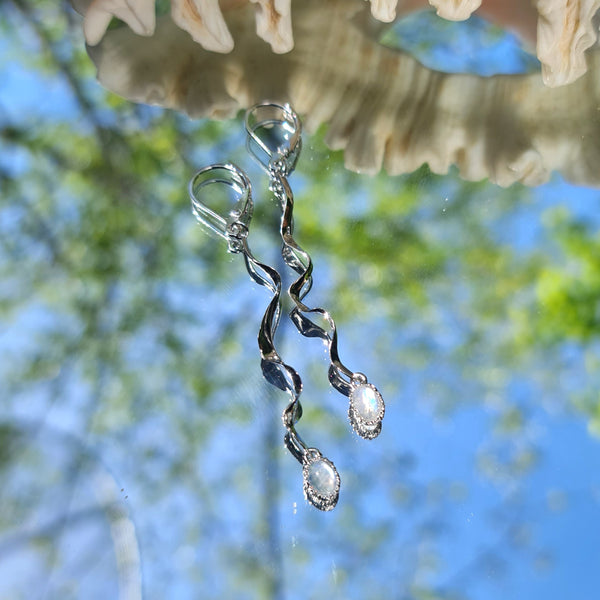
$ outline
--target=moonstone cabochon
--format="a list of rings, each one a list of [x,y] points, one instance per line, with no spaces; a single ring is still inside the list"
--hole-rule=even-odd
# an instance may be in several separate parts
[[[321,455],[318,450],[312,448],[307,450],[304,460],[303,468],[304,492],[306,499],[314,506],[318,509],[324,511],[331,511],[336,505],[339,497],[340,483],[340,478],[334,464],[329,460]]]
[[[385,405],[382,397],[376,387],[371,384],[366,383],[354,384],[350,395],[350,399],[348,415],[351,424],[355,432],[365,439],[372,439],[378,436],[381,431],[382,423],[385,413]]]

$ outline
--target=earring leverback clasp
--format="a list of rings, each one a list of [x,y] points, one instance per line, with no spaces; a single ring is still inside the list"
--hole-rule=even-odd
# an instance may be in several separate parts
[[[250,181],[245,173],[233,163],[218,163],[206,167],[197,172],[190,181],[188,188],[192,206],[192,211],[197,220],[212,231],[227,240],[232,251],[237,251],[237,246],[231,243],[246,237],[253,212],[253,205]],[[215,184],[228,185],[237,197],[231,208],[225,216],[214,210],[202,199],[204,195],[203,188]]]

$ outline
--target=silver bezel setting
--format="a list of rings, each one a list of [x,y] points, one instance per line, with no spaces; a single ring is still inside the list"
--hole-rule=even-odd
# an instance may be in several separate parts
[[[374,385],[364,382],[353,383],[351,392],[349,398],[350,400],[348,414],[349,420],[355,432],[363,438],[368,440],[376,438],[380,434],[382,427],[382,423],[385,413],[385,403],[379,391]],[[356,412],[356,395],[359,389],[365,386],[374,391],[377,401],[378,409],[377,416],[371,420],[364,419]]]
[[[339,497],[340,483],[340,478],[334,463],[322,455],[317,449],[309,449],[306,454],[303,463],[303,487],[305,498],[316,508],[322,511],[331,511],[336,505]],[[309,469],[312,464],[322,461],[332,468],[335,476],[335,485],[334,489],[330,494],[324,495],[318,492],[309,482]]]

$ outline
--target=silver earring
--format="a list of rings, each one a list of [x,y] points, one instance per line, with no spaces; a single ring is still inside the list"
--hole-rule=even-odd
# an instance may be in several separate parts
[[[349,399],[348,417],[355,432],[364,439],[373,439],[380,434],[385,411],[385,404],[382,396],[376,387],[369,382],[363,373],[352,371],[341,362],[338,354],[336,325],[330,313],[322,308],[311,308],[302,302],[311,289],[313,264],[309,254],[298,245],[293,236],[293,215],[294,199],[287,177],[293,172],[301,150],[301,122],[289,104],[282,105],[274,102],[262,102],[248,109],[245,116],[245,125],[247,133],[247,149],[268,174],[270,182],[269,188],[279,202],[282,213],[280,232],[282,240],[282,254],[284,262],[300,276],[288,288],[288,294],[296,306],[289,315],[300,333],[307,337],[318,337],[324,340],[328,347],[330,361],[329,380],[332,386]],[[322,316],[329,325],[328,332],[308,318],[312,313]]]
[[[270,290],[272,297],[263,316],[258,336],[258,343],[261,356],[261,366],[264,377],[270,384],[288,393],[291,399],[281,415],[286,431],[284,439],[286,447],[302,466],[304,494],[308,501],[319,510],[326,511],[332,510],[338,501],[340,486],[340,478],[335,465],[315,448],[308,447],[299,435],[295,427],[302,415],[302,406],[299,399],[302,391],[302,381],[297,371],[281,359],[274,345],[274,338],[280,315],[281,278],[277,270],[257,260],[252,253],[247,240],[253,209],[251,184],[245,173],[231,162],[211,165],[200,170],[194,175],[189,184],[189,191],[193,214],[200,223],[226,240],[230,253],[242,253],[249,275],[254,281]],[[234,205],[225,217],[210,208],[203,199],[211,196],[207,188],[214,185],[227,186],[235,199]]]

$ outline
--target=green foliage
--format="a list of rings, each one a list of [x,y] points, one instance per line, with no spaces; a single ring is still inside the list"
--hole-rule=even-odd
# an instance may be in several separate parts
[[[565,209],[552,212],[548,219],[556,240],[566,259],[563,266],[546,265],[540,272],[536,288],[540,311],[536,331],[541,340],[550,343],[556,343],[568,339],[586,343],[598,338],[600,334],[600,242],[590,224],[572,218]]]

